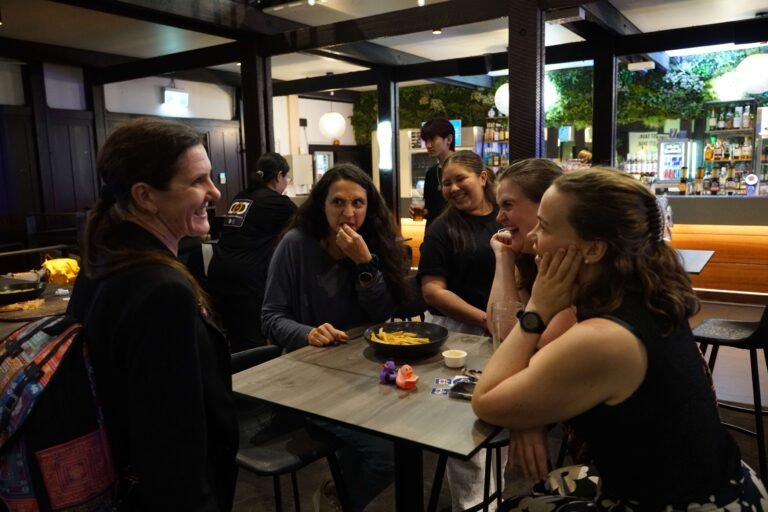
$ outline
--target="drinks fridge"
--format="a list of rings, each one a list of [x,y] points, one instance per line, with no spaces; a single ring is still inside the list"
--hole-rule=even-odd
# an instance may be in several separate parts
[[[698,164],[698,155],[699,151],[697,142],[688,139],[676,138],[663,138],[658,140],[658,164],[656,181],[660,183],[666,184],[679,183],[682,177],[688,179]]]
[[[756,154],[755,163],[755,176],[756,174],[755,192],[760,195],[768,195],[768,107],[761,107],[757,109],[757,122],[756,145],[755,150]]]

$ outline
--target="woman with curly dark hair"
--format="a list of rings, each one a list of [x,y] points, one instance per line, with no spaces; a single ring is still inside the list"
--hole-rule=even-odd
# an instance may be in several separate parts
[[[530,298],[519,321],[486,366],[471,401],[476,414],[485,421],[519,431],[569,419],[577,435],[586,442],[601,479],[596,498],[555,495],[542,486],[534,495],[514,498],[505,504],[507,510],[737,510],[765,509],[768,495],[753,471],[740,460],[739,448],[720,422],[709,373],[693,337],[688,319],[698,311],[699,303],[677,254],[663,239],[664,220],[655,197],[642,183],[613,169],[592,169],[561,176],[545,193],[538,209],[538,222],[531,235],[539,269]],[[537,351],[542,332],[558,312],[575,305],[579,322]],[[546,458],[532,452],[523,462],[526,474],[539,480],[547,477]],[[559,469],[549,476],[576,486],[584,471]]]
[[[340,164],[326,172],[301,206],[275,251],[270,265],[262,314],[264,332],[268,339],[290,351],[309,345],[322,347],[348,339],[346,329],[366,324],[386,321],[394,313],[395,305],[405,297],[404,277],[407,267],[404,251],[396,239],[397,233],[393,217],[370,178],[360,169],[350,164]],[[322,423],[321,426],[343,440],[347,446],[340,452],[340,462],[354,510],[361,510],[393,480],[393,449],[390,441],[340,426]]]

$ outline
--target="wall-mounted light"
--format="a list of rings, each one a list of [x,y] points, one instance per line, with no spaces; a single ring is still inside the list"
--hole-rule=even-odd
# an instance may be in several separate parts
[[[417,0],[417,6],[422,7],[425,5],[425,0]]]
[[[442,34],[442,29],[440,28],[436,28],[432,30],[432,34],[434,35],[438,35]]]
[[[163,89],[163,104],[171,106],[187,108],[189,104],[189,94],[185,89],[176,87],[174,80],[171,80],[169,86]]]
[[[3,24],[2,13],[0,9],[0,26],[4,25]]]
[[[307,4],[310,6],[314,6],[316,2],[316,0],[307,0]]]

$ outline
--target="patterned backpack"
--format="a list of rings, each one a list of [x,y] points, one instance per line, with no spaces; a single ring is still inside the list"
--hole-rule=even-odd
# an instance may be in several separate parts
[[[111,457],[101,413],[96,399],[94,379],[85,344],[80,334],[83,327],[68,315],[43,318],[26,324],[0,342],[0,502],[13,512],[73,511],[82,512],[115,511],[114,496],[117,479]]]

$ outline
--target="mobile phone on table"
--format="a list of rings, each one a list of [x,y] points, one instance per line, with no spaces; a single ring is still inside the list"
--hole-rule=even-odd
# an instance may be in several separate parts
[[[475,382],[462,381],[455,384],[451,387],[449,393],[449,397],[463,399],[467,400],[471,400],[472,396],[475,386]]]

